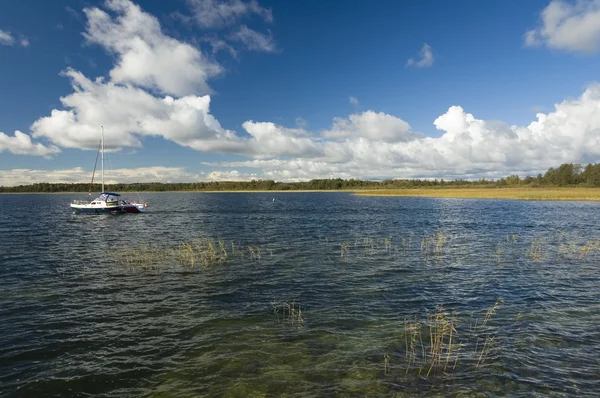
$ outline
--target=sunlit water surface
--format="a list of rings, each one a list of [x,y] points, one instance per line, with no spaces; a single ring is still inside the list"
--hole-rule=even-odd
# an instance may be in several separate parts
[[[145,396],[150,397],[247,396],[597,396],[600,392],[600,240],[600,205],[592,203],[356,197],[345,193],[151,193],[143,196],[151,204],[147,214],[111,216],[72,215],[67,204],[79,195],[0,195],[0,396]],[[222,243],[228,254],[227,261],[207,266],[182,264],[177,249],[201,236]],[[118,253],[159,247],[167,255],[152,267],[127,264]],[[433,341],[436,330],[443,336],[437,352]]]

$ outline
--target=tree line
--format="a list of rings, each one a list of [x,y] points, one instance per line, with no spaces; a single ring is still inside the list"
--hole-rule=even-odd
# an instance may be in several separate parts
[[[600,163],[596,164],[591,163],[584,167],[579,164],[568,163],[555,168],[551,168],[543,175],[520,177],[516,175],[512,175],[496,180],[482,178],[478,180],[410,179],[389,179],[377,181],[354,179],[315,179],[304,182],[278,182],[271,180],[233,181],[222,181],[179,183],[162,183],[156,182],[121,184],[112,184],[104,186],[107,191],[125,192],[164,191],[238,191],[247,190],[251,191],[290,190],[329,190],[427,188],[487,187],[491,188],[514,187],[520,186],[529,187],[600,187]],[[0,193],[25,193],[88,192],[90,183],[34,183],[36,184],[13,186],[0,186]],[[93,184],[92,192],[100,192],[101,184]]]

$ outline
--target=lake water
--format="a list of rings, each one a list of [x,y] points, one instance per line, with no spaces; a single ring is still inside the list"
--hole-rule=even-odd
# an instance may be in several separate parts
[[[361,396],[599,396],[600,386],[600,203],[357,197],[346,193],[150,193],[142,195],[150,204],[148,214],[109,216],[72,215],[67,204],[86,195],[0,195],[0,395],[4,397],[95,396],[197,397]]]

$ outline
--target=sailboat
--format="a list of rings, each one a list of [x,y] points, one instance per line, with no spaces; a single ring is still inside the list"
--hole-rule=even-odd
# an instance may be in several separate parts
[[[101,153],[101,169],[102,191],[96,199],[92,200],[73,200],[70,205],[71,209],[76,213],[87,214],[112,214],[135,213],[145,213],[148,207],[148,202],[136,201],[131,201],[120,199],[121,195],[117,193],[105,191],[104,176],[104,129],[101,125],[101,138],[97,154],[89,190],[88,194],[91,198],[91,193],[95,171],[99,153]]]

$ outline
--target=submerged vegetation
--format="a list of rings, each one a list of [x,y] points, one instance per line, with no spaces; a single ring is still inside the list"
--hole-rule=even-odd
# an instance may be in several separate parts
[[[419,308],[398,306],[399,312],[376,321],[366,319],[346,302],[333,302],[326,306],[308,303],[297,292],[294,299],[263,301],[265,307],[251,309],[252,324],[242,326],[236,336],[250,339],[249,344],[258,348],[235,353],[236,345],[221,343],[202,355],[211,357],[226,349],[228,359],[212,365],[211,371],[239,380],[227,388],[223,396],[263,396],[294,391],[299,392],[312,382],[335,386],[336,395],[385,395],[409,392],[418,393],[424,388],[437,394],[446,392],[453,381],[470,375],[482,380],[499,372],[523,350],[521,345],[538,339],[525,326],[526,319],[537,316],[523,312],[523,308],[500,297],[491,303],[487,300],[466,310],[459,302],[448,302]],[[549,261],[576,261],[600,253],[600,239],[570,239],[566,233],[529,235],[507,234],[484,245],[471,245],[472,237],[439,228],[420,232],[408,231],[402,234],[387,234],[380,237],[355,235],[339,240],[321,236],[313,247],[333,264],[334,280],[341,284],[352,283],[351,267],[402,272],[406,263],[416,264],[425,273],[442,273],[462,261],[501,269],[511,266],[513,271],[526,267],[536,270]],[[233,272],[245,273],[263,269],[266,278],[289,253],[292,245],[282,244],[277,252],[259,245],[240,244],[203,236],[159,248],[147,245],[115,251],[115,260],[119,264],[137,271],[168,269],[182,272],[201,271],[213,268],[217,274],[223,265]],[[357,291],[353,303],[360,302],[365,293]],[[476,387],[479,392],[496,386]],[[180,376],[172,375],[170,381],[176,383]],[[382,306],[387,299],[383,293],[380,299]],[[250,269],[245,265],[256,264]]]
[[[198,238],[170,245],[165,245],[154,247],[145,245],[135,248],[119,248],[114,251],[114,261],[118,264],[124,265],[132,269],[149,270],[157,270],[177,264],[186,270],[191,270],[211,267],[225,264],[234,259],[261,260],[261,249],[257,246],[249,246],[245,247],[237,245],[233,242],[226,243],[221,239],[213,239],[203,236]]]
[[[578,164],[569,163],[550,169],[544,174],[523,177],[512,175],[496,180],[483,178],[466,180],[462,179],[450,180],[428,178],[424,179],[389,179],[381,180],[339,179],[317,179],[301,182],[279,182],[271,180],[191,182],[187,183],[164,183],[154,182],[123,184],[108,184],[107,190],[122,192],[144,192],[153,191],[157,192],[176,191],[248,191],[341,190],[354,191],[373,190],[390,190],[388,193],[381,191],[381,194],[390,194],[395,190],[420,189],[436,189],[475,188],[479,189],[498,188],[554,188],[559,187],[600,188],[600,164],[589,164],[584,167]],[[66,192],[87,192],[90,188],[89,183],[36,183],[31,185],[7,186],[0,186],[0,193],[43,193]],[[543,189],[537,198],[532,192],[507,196],[489,196],[493,197],[506,197],[518,199],[545,199],[549,200],[564,199],[600,200],[600,191],[569,193],[563,190],[560,195],[555,192],[547,193]],[[454,195],[437,190],[435,196],[464,197],[487,197],[483,193],[472,191]],[[96,192],[101,189],[100,184],[94,184],[92,190]],[[417,194],[414,190],[411,195]]]
[[[310,246],[312,260],[320,258],[324,267],[309,272],[326,272],[330,280],[322,286],[302,285],[303,260],[289,241],[276,246],[266,246],[248,241],[240,243],[205,236],[161,246],[142,244],[137,247],[117,249],[114,253],[115,263],[150,279],[156,270],[169,270],[178,283],[184,283],[176,274],[194,275],[184,281],[196,287],[205,279],[246,292],[236,304],[217,287],[213,292],[218,298],[197,306],[202,316],[192,323],[184,355],[179,359],[187,370],[160,375],[162,391],[175,391],[201,377],[219,375],[219,386],[211,385],[213,390],[199,390],[197,395],[242,396],[278,396],[297,394],[335,396],[391,396],[418,395],[445,396],[460,393],[452,385],[469,386],[474,395],[500,391],[526,394],[532,387],[511,379],[498,382],[498,377],[525,367],[535,377],[536,373],[521,361],[537,363],[546,344],[559,354],[561,341],[553,329],[539,329],[539,309],[505,297],[503,289],[499,295],[470,297],[467,285],[456,282],[481,273],[478,280],[483,286],[502,285],[504,279],[527,270],[534,273],[547,272],[545,267],[558,261],[576,266],[582,262],[593,263],[600,252],[600,238],[574,238],[565,232],[504,234],[488,241],[467,233],[456,233],[442,227],[433,227],[418,231],[375,235],[317,236]],[[267,293],[264,283],[271,278],[278,284],[283,280],[292,282]],[[230,284],[237,277],[256,285]],[[346,289],[343,294],[327,295],[333,289]],[[418,287],[408,295],[401,290],[414,285]],[[315,288],[318,299],[305,292]],[[438,303],[437,289],[445,290]],[[206,284],[197,291],[205,295]]]

